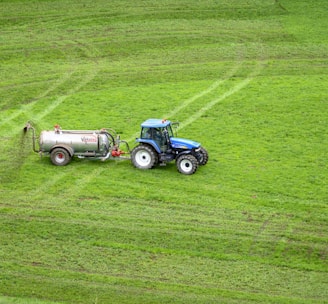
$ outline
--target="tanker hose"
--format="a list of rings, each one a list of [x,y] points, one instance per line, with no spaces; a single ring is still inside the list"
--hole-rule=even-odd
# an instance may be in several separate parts
[[[35,144],[36,140],[35,129],[32,125],[30,121],[29,120],[23,129],[24,133],[25,133],[29,130],[31,129],[32,131],[33,136],[32,137],[33,151],[37,153],[39,152],[36,148],[36,142]]]

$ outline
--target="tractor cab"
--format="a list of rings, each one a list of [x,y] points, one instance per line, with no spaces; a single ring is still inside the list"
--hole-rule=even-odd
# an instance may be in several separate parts
[[[141,124],[141,134],[140,138],[137,138],[137,142],[141,143],[145,143],[150,145],[159,153],[163,153],[172,152],[172,150],[176,150],[180,151],[185,150],[191,150],[196,149],[200,147],[200,143],[187,139],[174,137],[172,126],[177,126],[179,123],[173,123],[167,120],[153,119],[148,119]]]
[[[145,142],[151,144],[155,148],[158,153],[166,152],[170,145],[170,138],[174,136],[172,128],[170,121],[157,119],[149,119],[141,124],[141,135],[139,141]]]

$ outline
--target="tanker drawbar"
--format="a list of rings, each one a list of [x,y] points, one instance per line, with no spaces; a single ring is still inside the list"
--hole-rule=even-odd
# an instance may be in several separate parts
[[[120,139],[114,130],[105,128],[100,130],[62,130],[59,125],[55,125],[54,130],[48,131],[42,131],[38,141],[39,149],[36,149],[36,140],[35,130],[31,123],[27,123],[24,129],[24,133],[31,129],[33,133],[33,150],[41,155],[46,154],[50,155],[50,159],[54,165],[62,166],[68,164],[74,156],[81,158],[98,159],[105,160],[111,158],[124,158],[123,155],[130,153],[129,144],[125,141]],[[119,146],[123,143],[127,149],[127,152],[122,151]]]

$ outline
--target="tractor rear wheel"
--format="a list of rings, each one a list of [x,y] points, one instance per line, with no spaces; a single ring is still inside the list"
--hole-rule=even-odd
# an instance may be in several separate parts
[[[66,149],[62,148],[56,148],[51,151],[50,157],[53,164],[58,166],[62,166],[66,165],[71,161],[71,157],[69,153]]]
[[[198,163],[197,158],[190,154],[182,154],[184,155],[179,156],[176,161],[176,165],[179,172],[183,174],[190,175],[196,172],[196,171],[198,167]]]
[[[150,169],[155,166],[158,162],[158,156],[154,149],[152,148],[148,145],[140,144],[132,150],[131,155],[131,160],[133,164],[136,168],[143,169]]]

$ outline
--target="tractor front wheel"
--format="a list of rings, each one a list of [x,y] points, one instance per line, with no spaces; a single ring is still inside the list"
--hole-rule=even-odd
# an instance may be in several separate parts
[[[205,148],[201,147],[199,152],[197,156],[199,165],[206,165],[208,161],[209,158],[207,150]]]
[[[143,169],[150,169],[156,165],[158,161],[158,157],[154,149],[147,145],[141,144],[140,144],[132,150],[131,155],[131,160],[133,164],[136,168]]]
[[[66,149],[62,148],[56,148],[51,151],[50,157],[53,164],[58,166],[62,166],[66,165],[71,161],[71,157],[69,153]]]
[[[197,158],[190,154],[182,154],[184,155],[179,156],[176,161],[176,165],[179,172],[183,174],[190,175],[196,172],[196,171],[198,167],[198,163]]]

